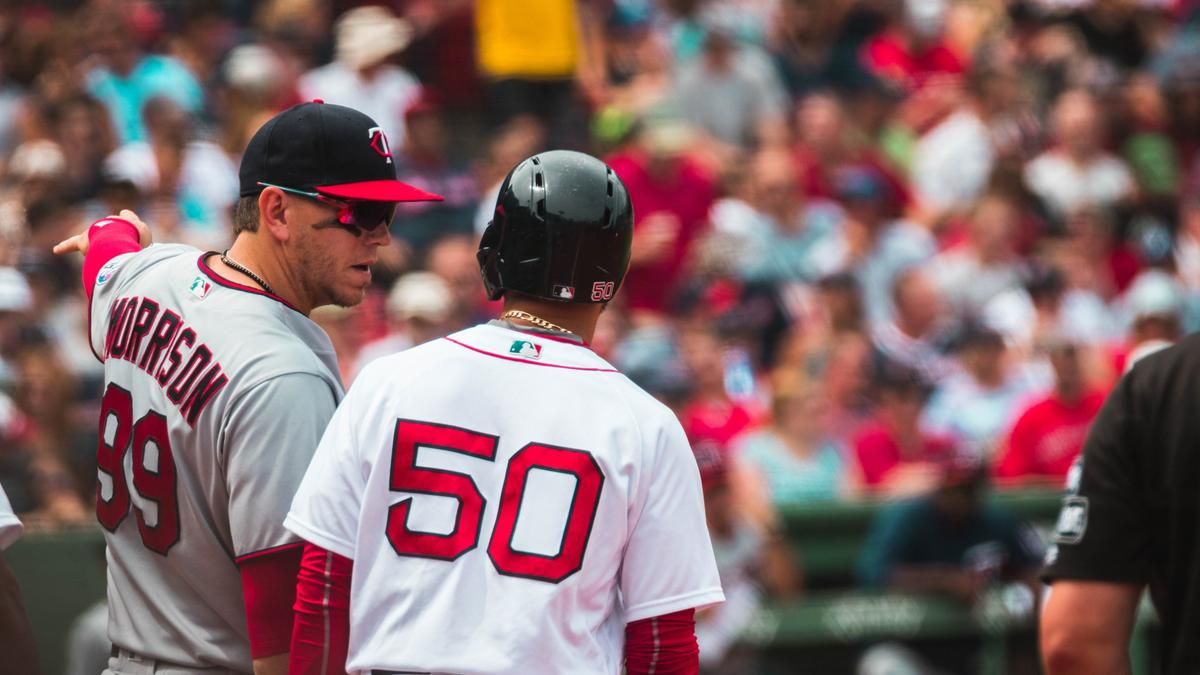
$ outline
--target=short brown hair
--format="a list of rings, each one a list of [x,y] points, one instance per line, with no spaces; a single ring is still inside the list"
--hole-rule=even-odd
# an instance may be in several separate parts
[[[258,228],[260,213],[258,205],[258,195],[244,196],[235,203],[233,213],[233,231],[235,236],[242,232],[256,232]]]

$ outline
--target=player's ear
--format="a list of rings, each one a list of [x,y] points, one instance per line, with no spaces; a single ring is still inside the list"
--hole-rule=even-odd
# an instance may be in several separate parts
[[[265,187],[258,198],[259,214],[259,229],[281,241],[287,241],[290,236],[287,225],[286,201],[283,191],[272,187]]]

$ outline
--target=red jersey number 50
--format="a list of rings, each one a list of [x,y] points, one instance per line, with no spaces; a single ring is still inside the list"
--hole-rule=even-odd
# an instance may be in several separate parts
[[[523,447],[509,460],[501,492],[497,516],[487,551],[494,566],[500,574],[558,583],[580,570],[605,478],[592,455],[585,451],[530,442]],[[461,428],[402,419],[397,421],[393,444],[390,485],[392,491],[434,495],[455,498],[459,504],[453,530],[445,535],[413,531],[407,526],[412,497],[406,498],[389,508],[386,526],[387,537],[398,555],[452,561],[478,546],[483,516],[487,500],[469,475],[455,471],[416,466],[417,448],[423,446],[467,455],[487,461],[495,461],[499,437]],[[529,474],[534,469],[570,474],[576,479],[575,491],[570,503],[561,544],[557,553],[550,556],[513,549],[512,541]]]
[[[157,521],[153,526],[147,523],[142,509],[138,508],[136,516],[139,532],[145,547],[163,556],[179,541],[180,523],[176,490],[176,472],[170,445],[166,417],[152,410],[134,422],[130,392],[115,384],[109,384],[102,399],[97,457],[98,470],[109,477],[111,485],[110,497],[105,500],[99,474],[97,478],[96,509],[98,521],[110,532],[115,532],[128,515],[132,501],[124,470],[124,455],[131,448],[133,486],[141,498],[156,504]],[[156,449],[156,470],[147,467],[147,450],[151,443]],[[105,440],[110,420],[115,420],[111,441]]]

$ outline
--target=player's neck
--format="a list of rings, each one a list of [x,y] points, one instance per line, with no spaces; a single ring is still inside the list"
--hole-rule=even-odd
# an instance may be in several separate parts
[[[228,250],[227,257],[237,264],[250,270],[269,286],[265,290],[306,315],[316,306],[305,294],[302,287],[288,270],[281,260],[261,250],[254,237],[241,233]],[[262,284],[240,271],[231,267],[220,260],[220,256],[214,256],[210,264],[213,269],[224,278],[255,288],[262,288]]]
[[[564,329],[590,343],[592,339],[601,309],[601,305],[559,303],[544,301],[515,294],[511,297],[505,297],[504,312],[516,310],[527,313]],[[538,328],[536,323],[512,317],[507,317],[514,325]]]

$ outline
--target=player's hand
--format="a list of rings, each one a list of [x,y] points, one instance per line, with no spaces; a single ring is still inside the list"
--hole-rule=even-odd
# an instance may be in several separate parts
[[[53,247],[53,254],[62,255],[77,252],[86,255],[89,246],[88,231],[86,228],[82,233],[70,237],[60,242]],[[149,226],[140,219],[133,211],[126,209],[115,216],[110,216],[106,218],[118,218],[129,222],[134,225],[139,234],[139,245],[144,248],[152,242],[152,238]]]

